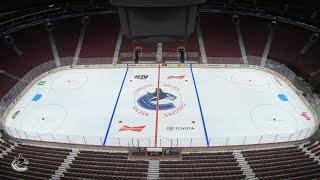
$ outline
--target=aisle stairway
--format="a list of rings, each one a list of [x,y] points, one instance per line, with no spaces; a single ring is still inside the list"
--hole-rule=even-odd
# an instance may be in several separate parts
[[[159,173],[160,161],[155,159],[153,160],[154,159],[150,160],[149,161],[148,175],[147,179],[153,180],[155,179],[159,179]]]
[[[253,171],[250,167],[245,159],[241,153],[241,151],[237,150],[236,149],[233,153],[236,158],[238,163],[239,163],[239,167],[240,165],[242,172],[243,170],[245,177],[246,175],[246,179],[255,180],[259,178],[256,178],[255,173],[253,173]]]

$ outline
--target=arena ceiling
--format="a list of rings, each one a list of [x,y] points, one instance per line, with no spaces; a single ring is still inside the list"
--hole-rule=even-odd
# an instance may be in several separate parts
[[[28,8],[47,6],[54,4],[64,4],[69,3],[71,4],[76,2],[77,3],[85,3],[92,4],[99,3],[103,2],[107,4],[109,3],[109,0],[54,0],[1,0],[0,3],[0,12],[5,12],[15,10],[22,10]],[[239,4],[246,4],[249,6],[257,4],[258,5],[263,5],[268,6],[271,8],[280,6],[284,6],[287,4],[295,6],[304,6],[312,8],[320,8],[320,1],[318,0],[264,0],[207,0],[208,3],[221,4],[233,4],[236,6]],[[131,0],[134,1],[136,0]],[[163,0],[166,1],[168,0]]]
[[[113,0],[0,0],[0,37],[6,34],[47,21],[48,19],[53,20],[88,15],[114,13],[119,12],[119,8],[111,3]],[[200,4],[198,8],[200,12],[213,12],[235,14],[248,14],[251,16],[257,16],[270,19],[271,18],[280,17],[280,22],[286,22],[300,26],[319,33],[320,21],[320,0],[235,0],[206,0],[206,3]],[[152,0],[153,1],[158,1],[161,3],[172,3],[166,7],[172,6],[173,0]],[[147,0],[119,0],[123,2],[151,2]],[[17,22],[13,20],[23,17],[23,21],[16,24],[18,26],[13,26],[10,24]],[[203,0],[174,0],[176,2],[188,2],[201,1]],[[31,16],[39,16],[37,22],[33,22],[36,19]],[[31,19],[25,18],[24,17],[31,17]]]

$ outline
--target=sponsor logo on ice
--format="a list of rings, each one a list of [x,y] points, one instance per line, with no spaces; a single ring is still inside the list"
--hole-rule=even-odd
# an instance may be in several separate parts
[[[185,75],[181,75],[183,76],[168,76],[167,79],[184,79],[185,77]]]
[[[137,75],[133,78],[143,80],[148,78],[149,75]]]
[[[145,125],[141,126],[129,126],[125,125],[121,127],[119,131],[128,131],[141,132],[145,127]]]
[[[311,119],[307,114],[306,112],[302,112],[301,115],[305,120],[310,120]]]
[[[193,131],[194,129],[194,127],[176,127],[170,126],[165,129],[168,131]]]
[[[40,81],[36,84],[40,86],[41,86],[45,84],[46,81]]]
[[[13,114],[11,118],[14,119],[19,115],[20,111],[19,110],[17,111]]]
[[[33,97],[32,101],[36,101],[35,102],[40,100],[42,96],[42,94],[37,94]]]

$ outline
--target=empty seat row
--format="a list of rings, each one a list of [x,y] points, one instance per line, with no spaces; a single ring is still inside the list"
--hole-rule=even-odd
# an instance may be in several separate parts
[[[223,167],[218,166],[204,167],[203,166],[197,167],[191,167],[193,166],[187,167],[178,167],[180,168],[165,167],[161,166],[160,171],[161,172],[185,172],[198,171],[196,172],[204,171],[208,171],[212,172],[213,171],[225,171],[240,170],[240,167],[238,166],[227,166]]]
[[[302,151],[299,149],[294,149],[290,150],[285,150],[285,151],[283,150],[278,152],[278,151],[263,152],[249,153],[243,153],[244,156],[248,157],[263,156],[278,155],[287,156],[291,154],[301,153]]]
[[[114,162],[102,161],[98,162],[92,161],[91,162],[85,161],[77,160],[72,162],[72,166],[78,166],[98,167],[96,166],[100,167],[104,166],[105,167],[112,166],[129,167],[134,167],[141,168],[148,167],[148,164],[144,164],[136,163],[133,161],[129,163],[123,162]]]
[[[70,171],[76,170],[79,171],[94,173],[95,171],[99,172],[104,171],[114,171],[131,172],[147,172],[148,170],[147,168],[137,167],[129,167],[113,166],[98,166],[92,167],[91,165],[90,169],[88,166],[80,166],[76,167],[72,165],[70,165]]]
[[[89,163],[104,162],[110,162],[121,163],[119,162],[126,163],[133,163],[138,164],[136,163],[142,164],[146,164],[146,162],[144,161],[133,161],[126,159],[110,158],[99,158],[85,157],[79,156],[75,158],[77,160],[85,162],[85,161]]]
[[[206,173],[210,172],[211,175],[215,174],[216,175],[222,175],[235,174],[242,173],[240,168],[236,169],[237,168],[229,169],[214,169],[206,168],[200,169],[202,168],[194,169],[184,169],[176,168],[169,170],[171,169],[167,169],[165,170],[161,168],[160,171],[161,174],[171,175],[177,173],[177,172],[182,173],[200,173],[205,175]]]
[[[0,147],[5,149],[6,148],[10,148],[11,144],[7,142],[3,141],[0,141]]]
[[[251,164],[268,164],[277,163],[281,163],[285,164],[287,161],[287,163],[289,162],[291,163],[303,161],[307,161],[309,157],[306,156],[308,155],[302,155],[304,156],[290,157],[285,157],[269,159],[253,160],[254,161],[249,160],[247,161]]]
[[[181,155],[184,156],[198,156],[196,157],[201,156],[212,156],[210,155],[217,156],[233,156],[233,153],[231,152],[211,152],[213,153],[209,152],[202,152],[198,153],[186,153]]]
[[[193,155],[191,156],[187,155],[183,155],[182,158],[182,159],[186,160],[190,159],[188,160],[199,159],[218,159],[216,160],[224,159],[228,159],[232,158],[231,159],[235,157],[231,154],[232,155],[207,155],[197,156]]]
[[[112,156],[114,155],[104,154],[86,154],[80,153],[79,152],[78,157],[90,159],[90,158],[95,159],[106,159],[104,158],[111,159],[127,159],[128,156],[123,155],[119,156],[120,155],[116,155]]]
[[[63,160],[66,156],[67,155],[57,154],[48,153],[40,152],[29,152],[18,150],[13,150],[12,152],[8,152],[9,155],[18,156],[18,154],[23,154],[24,157],[28,157],[41,158],[46,158],[59,159],[63,158]]]
[[[303,166],[301,167],[297,167],[284,169],[280,169],[280,168],[276,170],[275,169],[271,171],[270,170],[261,172],[256,171],[256,168],[254,172],[260,177],[269,176],[275,175],[276,176],[281,174],[285,174],[297,172],[300,172],[312,170],[318,170],[319,166]]]
[[[258,173],[255,175],[259,177],[259,179],[266,180],[283,179],[288,179],[290,178],[295,179],[293,178],[302,179],[297,177],[302,176],[304,176],[309,174],[310,175],[315,175],[317,179],[318,178],[319,178],[320,173],[319,169],[310,169],[312,170],[296,171],[295,171],[287,173],[275,175],[261,176],[261,178],[259,173]]]
[[[250,162],[247,163],[249,164],[251,168],[264,168],[268,167],[281,166],[289,164],[294,164],[309,165],[314,164],[317,162],[310,161],[303,159],[298,159],[300,160],[283,161],[279,161],[281,162],[276,161],[269,163],[260,162],[255,164]]]
[[[92,169],[72,168],[72,167],[68,169],[68,172],[75,172],[80,173],[93,174],[110,175],[116,175],[120,174],[126,176],[139,176],[144,177],[147,173],[147,169],[144,170],[146,171],[137,171],[131,170],[133,171],[125,170],[121,170],[118,168],[110,168],[110,170],[106,170]]]
[[[315,153],[319,151],[320,151],[320,144],[318,141],[314,143],[309,146],[307,146],[307,149],[313,153]]]
[[[297,167],[310,167],[317,166],[317,163],[315,162],[306,161],[308,162],[303,161],[305,162],[292,163],[294,164],[289,163],[279,164],[275,165],[267,166],[264,164],[255,165],[251,165],[251,168],[254,169],[255,172],[262,172],[266,171],[266,172],[279,170],[280,169],[289,169]]]
[[[20,149],[32,151],[38,151],[36,152],[42,151],[40,152],[54,153],[58,154],[59,153],[63,154],[67,154],[73,150],[69,149],[56,148],[46,147],[32,146],[30,145],[20,145],[16,147],[16,149]]]
[[[104,157],[119,158],[127,158],[128,154],[124,154],[110,153],[102,152],[104,153],[97,152],[91,153],[93,152],[84,152],[80,151],[79,155],[78,153],[79,156],[92,157]]]
[[[279,154],[283,153],[287,153],[300,151],[301,150],[297,148],[299,147],[294,146],[294,147],[277,148],[265,149],[254,150],[244,151],[240,152],[245,155],[254,155],[263,154],[261,155],[273,154],[275,152]]]
[[[120,173],[116,174],[115,173],[113,174],[90,174],[78,172],[68,172],[68,170],[64,176],[67,177],[87,179],[115,179],[113,178],[120,179],[146,179],[147,177],[147,173],[140,176],[137,176],[137,174],[129,174],[129,173],[125,175],[125,174]]]
[[[308,155],[304,154],[298,153],[300,154],[293,155],[287,156],[289,155],[282,155],[284,156],[278,155],[274,155],[262,156],[246,157],[246,160],[249,161],[258,161],[256,160],[260,161],[264,160],[265,161],[274,161],[272,160],[280,161],[284,160],[284,161],[292,159],[295,159],[304,158]]]
[[[94,154],[107,154],[115,156],[114,155],[124,156],[128,156],[129,153],[121,152],[111,152],[99,151],[85,150],[80,150],[80,153],[83,154],[91,154],[89,155]]]
[[[194,175],[191,173],[182,174],[178,173],[174,176],[162,176],[164,175],[160,174],[160,179],[173,180],[179,179],[182,180],[195,180],[193,179],[202,180],[238,180],[245,179],[245,175],[241,174],[233,175],[225,175],[217,176],[219,175],[211,176],[212,175],[206,176],[200,176]]]

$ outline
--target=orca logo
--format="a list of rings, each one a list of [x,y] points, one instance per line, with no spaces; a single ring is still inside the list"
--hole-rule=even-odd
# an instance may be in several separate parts
[[[154,90],[156,91],[152,93],[146,92],[148,93],[144,95],[139,98],[138,97],[137,103],[142,107],[145,109],[150,110],[156,110],[157,108],[157,89]],[[159,92],[159,110],[168,110],[172,109],[176,107],[174,103],[173,102],[178,98],[174,95],[169,93],[164,92],[160,87]],[[162,104],[160,102],[161,100],[166,100],[170,102]]]
[[[149,78],[148,77],[148,75],[137,75],[136,74],[135,79],[140,79],[141,80]]]
[[[30,162],[26,159],[22,157],[22,154],[19,154],[18,157],[14,157],[16,158],[12,161],[11,165],[12,169],[18,172],[24,172],[28,170],[28,167],[27,167],[29,163]]]

